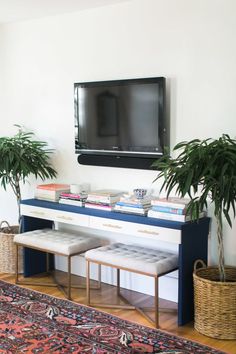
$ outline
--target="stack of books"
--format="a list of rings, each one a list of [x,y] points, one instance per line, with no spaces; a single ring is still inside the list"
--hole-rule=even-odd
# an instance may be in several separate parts
[[[134,195],[125,195],[120,198],[120,199],[115,205],[114,211],[118,212],[134,214],[141,215],[147,215],[148,210],[151,206],[151,200],[150,196],[146,196],[142,198],[138,198]]]
[[[104,190],[97,190],[89,192],[88,195],[87,199],[85,203],[85,207],[88,208],[98,209],[108,211],[112,211],[114,208],[115,204],[120,198],[120,196],[125,192],[116,190],[102,189]]]
[[[35,194],[35,198],[38,199],[50,201],[58,202],[60,197],[60,194],[63,192],[69,192],[70,190],[70,186],[66,184],[59,184],[49,183],[51,184],[46,184],[38,185],[36,188]]]
[[[69,193],[63,192],[60,194],[59,203],[60,203],[64,204],[77,206],[82,207],[84,206],[88,195],[85,193],[76,194],[74,193]]]
[[[151,202],[152,207],[151,208],[148,212],[148,217],[150,217],[167,220],[173,221],[184,222],[189,221],[191,220],[191,216],[186,214],[188,203],[189,205],[190,199],[184,198],[172,197],[167,198],[161,198],[153,199]],[[207,214],[205,212],[201,212],[199,216],[199,218],[203,217]]]

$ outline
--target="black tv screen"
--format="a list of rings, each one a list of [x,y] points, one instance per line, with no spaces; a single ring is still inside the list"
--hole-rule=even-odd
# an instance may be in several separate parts
[[[96,82],[74,83],[74,90],[75,118],[75,140],[76,152],[82,154],[103,154],[121,156],[150,156],[154,157],[163,154],[163,149],[166,144],[168,138],[165,115],[165,78],[161,77],[155,78],[133,79],[125,80]]]

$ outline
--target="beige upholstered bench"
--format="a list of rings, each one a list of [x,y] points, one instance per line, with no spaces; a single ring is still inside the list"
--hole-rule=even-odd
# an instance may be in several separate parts
[[[28,284],[48,286],[60,286],[64,292],[64,289],[62,285],[57,283],[42,283],[34,281],[34,282],[27,281],[24,279],[19,281],[18,256],[18,251],[19,246],[33,249],[45,252],[47,253],[47,273],[49,270],[49,254],[60,255],[67,257],[68,278],[68,282],[67,284],[68,290],[66,295],[68,299],[71,299],[71,258],[93,248],[99,247],[101,244],[100,240],[97,238],[90,237],[86,235],[73,234],[68,232],[49,229],[44,229],[40,230],[36,230],[27,232],[20,234],[15,235],[14,240],[17,249],[16,266],[16,284]]]
[[[85,253],[85,257],[87,262],[87,303],[92,306],[115,307],[135,308],[140,312],[158,327],[159,323],[158,287],[158,278],[168,273],[178,269],[178,255],[136,245],[128,245],[120,243],[116,243],[90,250]],[[95,263],[99,265],[109,266],[117,269],[117,292],[120,297],[120,270],[124,270],[149,276],[154,278],[155,282],[155,291],[154,302],[155,319],[154,323],[148,315],[140,308],[129,306],[92,303],[90,301],[90,263]]]

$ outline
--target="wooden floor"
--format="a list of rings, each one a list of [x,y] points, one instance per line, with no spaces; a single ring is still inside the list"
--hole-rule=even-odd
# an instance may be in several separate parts
[[[193,327],[193,323],[190,323],[184,326],[178,327],[177,324],[177,313],[175,312],[160,312],[160,329],[164,330],[173,334],[184,337],[221,350],[230,354],[236,354],[236,340],[218,340],[204,336],[195,331]],[[153,327],[148,320],[147,320],[135,310],[113,309],[100,309],[104,311],[120,317],[120,318],[132,321],[145,326]],[[95,301],[109,303],[115,301],[119,301],[116,296],[116,288],[103,283],[101,291],[93,290],[92,293],[92,301],[97,302]],[[123,289],[122,294],[129,298],[133,302],[140,304],[141,305],[144,301],[147,307],[152,303],[152,297],[137,293],[128,291]],[[58,288],[48,287],[47,288],[46,283],[44,287],[38,286],[25,286],[25,287],[32,289],[54,296],[61,298],[66,298]],[[84,289],[73,289],[72,294],[73,300],[82,304],[86,304],[86,295]],[[176,304],[165,300],[160,300],[160,306],[163,307],[175,309],[177,308]],[[14,276],[9,274],[0,274],[0,279],[14,284]],[[82,280],[78,277],[74,277],[73,282],[81,283]],[[39,280],[47,281],[47,279],[41,277]],[[59,276],[63,276],[63,274],[59,274]]]

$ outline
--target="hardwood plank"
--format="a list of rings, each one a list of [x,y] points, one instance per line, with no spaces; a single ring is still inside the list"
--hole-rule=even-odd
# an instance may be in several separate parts
[[[236,354],[236,340],[218,340],[202,335],[195,330],[192,323],[179,327],[177,325],[177,314],[174,312],[160,312],[160,329],[179,336],[216,348],[224,351],[230,354]],[[99,308],[103,311],[114,315],[126,320],[131,320],[139,324],[154,328],[144,317],[135,310],[130,310],[106,308]],[[117,299],[116,292],[116,287],[105,284],[102,284],[101,291],[97,290],[91,290],[92,301],[95,301],[109,303],[116,301],[116,303],[121,303],[119,299]],[[153,297],[135,292],[132,292],[128,290],[122,289],[122,294],[128,298],[134,303],[148,307],[152,305]],[[61,298],[66,298],[58,288],[47,287],[45,282],[45,286],[28,285],[24,287],[48,294],[49,295]],[[72,289],[72,297],[74,301],[82,304],[86,304],[86,293],[85,289]],[[13,274],[6,274],[0,273],[0,279],[14,284],[15,280]],[[177,308],[176,303],[160,299],[160,306],[173,309]],[[85,283],[85,279],[77,276],[73,276],[72,281],[77,284]],[[66,279],[66,274],[62,272],[57,272],[61,282]],[[37,280],[46,282],[49,281],[47,276],[37,276]],[[27,278],[28,281],[33,278]]]

